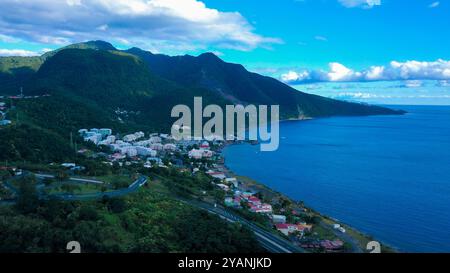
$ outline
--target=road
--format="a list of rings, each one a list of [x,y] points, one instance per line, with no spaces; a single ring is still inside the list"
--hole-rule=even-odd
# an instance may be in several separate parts
[[[106,196],[111,198],[124,196],[134,192],[147,183],[148,179],[146,176],[141,176],[136,180],[127,188],[112,191],[87,194],[68,194],[70,193],[52,194],[49,196],[55,197],[65,201],[79,201],[96,199],[100,199]],[[78,183],[84,183],[103,184],[102,181],[87,179],[75,178],[71,178],[68,180]],[[5,181],[4,185],[13,192],[17,194],[17,189],[11,185],[9,181]],[[34,174],[39,178],[54,178],[54,175],[40,174]],[[11,200],[6,201],[0,201],[0,204],[11,204]],[[11,179],[17,179],[15,177]]]
[[[65,193],[61,194],[54,194],[50,195],[66,201],[79,201],[95,199],[99,199],[105,197],[109,197],[111,198],[124,196],[134,192],[147,183],[148,179],[146,176],[141,176],[136,180],[127,188],[112,191],[87,194],[69,194]]]
[[[254,232],[259,243],[270,252],[275,253],[301,253],[305,252],[301,247],[296,246],[289,241],[261,228],[249,221],[235,214],[228,211],[224,208],[220,206],[216,206],[203,202],[193,200],[179,199],[181,201],[197,208],[205,210],[222,218],[230,222],[237,222],[247,227]],[[136,191],[141,187],[147,183],[148,179],[146,176],[141,176],[127,188],[108,192],[101,192],[97,193],[76,195],[70,194],[56,194],[50,195],[66,201],[79,201],[104,198],[104,196],[111,197],[118,197],[126,195]],[[8,183],[5,183],[12,191],[18,191]],[[46,175],[40,175],[41,178],[50,177]],[[81,181],[78,179],[74,181],[84,182],[88,181]]]
[[[190,205],[207,211],[210,213],[215,214],[224,219],[230,222],[237,222],[247,227],[255,233],[256,238],[264,248],[273,253],[304,253],[305,250],[295,245],[289,241],[276,235],[261,228],[247,220],[228,211],[224,208],[219,206],[216,207],[207,203],[198,201],[181,199],[179,200]]]
[[[69,178],[68,180],[70,181],[86,183],[95,184],[104,184],[104,182],[97,180],[88,179],[78,178]],[[55,178],[55,176],[54,175],[44,174],[35,174],[35,176],[42,179],[45,178]]]

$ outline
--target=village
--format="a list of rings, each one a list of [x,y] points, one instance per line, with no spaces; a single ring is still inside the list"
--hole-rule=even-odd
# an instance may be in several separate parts
[[[223,193],[223,199],[218,205],[223,206],[239,213],[248,214],[253,214],[263,220],[265,225],[272,228],[302,248],[330,252],[344,251],[344,243],[341,239],[321,238],[314,230],[314,223],[305,221],[309,217],[301,217],[307,215],[307,209],[300,205],[287,207],[280,204],[276,198],[265,198],[263,194],[232,174],[225,166],[221,151],[225,145],[234,143],[231,141],[225,141],[218,139],[212,141],[198,140],[176,140],[168,134],[158,133],[147,134],[140,132],[124,135],[114,134],[110,128],[79,129],[78,133],[84,142],[93,144],[110,152],[99,152],[107,159],[102,163],[110,165],[129,166],[133,164],[140,164],[145,168],[176,168],[183,172],[189,172],[193,175],[199,172],[203,172],[211,178],[211,183]],[[81,170],[85,167],[72,163],[64,163],[64,166],[74,170]],[[334,232],[344,234],[347,230],[338,224],[333,225]],[[84,148],[77,153],[86,154],[92,152]]]

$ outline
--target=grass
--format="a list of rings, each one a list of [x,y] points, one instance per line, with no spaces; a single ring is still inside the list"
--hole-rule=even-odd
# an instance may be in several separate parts
[[[71,183],[69,184],[75,186],[74,189],[73,194],[84,194],[97,193],[102,191],[102,185],[91,184]],[[51,188],[49,192],[50,194],[67,193],[67,191],[62,188],[62,183],[56,183],[55,182],[54,187]],[[110,192],[111,189],[106,190]]]

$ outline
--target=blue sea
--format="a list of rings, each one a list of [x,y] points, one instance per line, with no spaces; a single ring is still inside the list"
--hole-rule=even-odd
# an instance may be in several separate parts
[[[450,252],[450,106],[394,106],[409,112],[401,116],[337,117],[311,120],[282,122],[280,126],[280,148],[275,152],[259,152],[259,145],[244,144],[228,146],[224,151],[227,166],[236,173],[250,177],[296,200],[302,200],[309,206],[324,214],[350,225],[367,234],[404,252]]]

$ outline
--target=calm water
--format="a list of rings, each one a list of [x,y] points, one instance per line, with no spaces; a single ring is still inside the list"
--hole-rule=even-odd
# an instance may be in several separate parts
[[[251,177],[297,200],[303,200],[306,204],[323,213],[351,225],[368,234],[403,251],[412,252],[450,252],[450,107],[430,106],[402,106],[409,114],[402,116],[341,117],[305,121],[283,122],[280,127],[281,142],[279,150],[275,152],[259,152],[259,146],[243,145],[228,146],[225,150],[226,164],[237,173]]]

